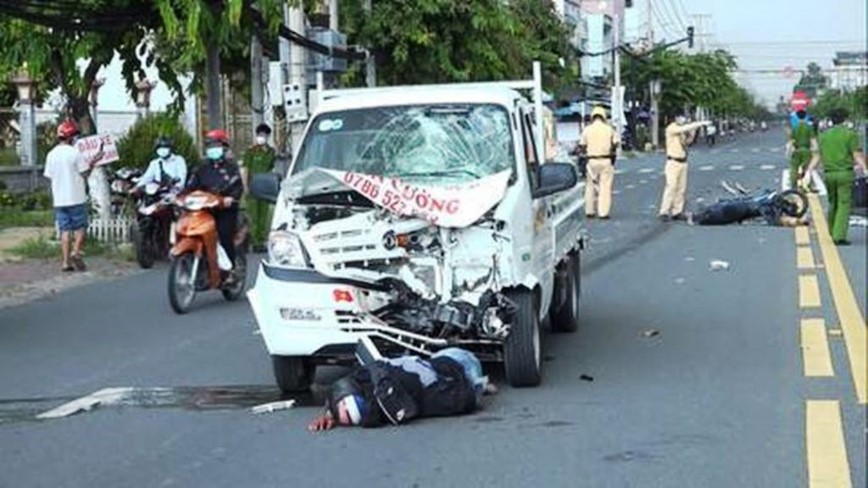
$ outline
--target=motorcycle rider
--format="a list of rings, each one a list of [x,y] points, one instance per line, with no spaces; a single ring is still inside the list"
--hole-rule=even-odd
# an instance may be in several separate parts
[[[237,229],[239,213],[239,201],[242,196],[244,189],[238,165],[234,162],[229,149],[229,138],[227,132],[221,129],[214,129],[205,134],[205,162],[196,169],[186,186],[186,191],[201,190],[220,195],[224,198],[222,207],[214,211],[219,241],[231,262],[235,260],[235,250],[234,239]],[[226,279],[233,279],[231,272]]]
[[[154,150],[157,157],[150,162],[146,171],[136,184],[133,190],[137,192],[150,183],[156,183],[161,185],[172,186],[175,190],[179,190],[183,189],[187,179],[187,167],[185,159],[181,155],[173,154],[173,144],[167,137],[161,136],[154,142]]]

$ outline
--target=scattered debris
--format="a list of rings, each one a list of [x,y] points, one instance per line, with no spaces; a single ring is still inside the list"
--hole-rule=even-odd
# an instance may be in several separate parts
[[[849,226],[854,227],[868,227],[868,218],[861,216],[850,216],[849,222]]]
[[[647,338],[652,338],[657,336],[660,335],[660,331],[656,329],[647,329],[642,332],[642,337]]]
[[[828,334],[831,336],[842,336],[843,334],[842,330],[838,328],[834,328],[836,329],[830,329],[828,330]]]
[[[494,395],[498,394],[499,391],[498,387],[493,383],[490,382],[486,383],[485,388],[483,394],[487,396]]]
[[[271,413],[277,411],[289,409],[293,408],[297,402],[294,400],[288,400],[284,401],[279,401],[267,403],[251,407],[251,412],[254,414]]]
[[[694,262],[695,260],[695,258],[691,256],[687,256],[689,257],[685,257],[685,261],[690,262]]]
[[[711,271],[728,271],[730,267],[730,263],[726,261],[720,260],[713,260],[709,262],[709,267]]]
[[[594,380],[594,377],[589,375],[583,374],[581,375],[580,376],[580,380],[591,382],[595,381]]]
[[[682,284],[686,283],[686,279],[682,277],[679,277],[674,280],[676,284]]]

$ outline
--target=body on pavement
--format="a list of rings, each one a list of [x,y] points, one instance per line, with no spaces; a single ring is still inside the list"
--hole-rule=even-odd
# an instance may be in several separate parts
[[[240,169],[245,188],[249,188],[250,178],[254,175],[273,171],[277,152],[268,143],[268,138],[272,132],[270,126],[261,123],[256,129],[255,144],[249,148],[244,157]],[[270,222],[270,210],[271,206],[268,202],[254,198],[249,193],[245,199],[245,206],[250,218],[252,243],[255,249],[263,247],[267,240]]]
[[[85,270],[86,266],[82,257],[82,249],[88,224],[88,218],[86,205],[87,197],[85,180],[97,161],[102,158],[102,150],[90,161],[86,161],[81,153],[73,144],[78,131],[74,123],[68,120],[61,123],[57,129],[58,144],[47,155],[43,175],[51,181],[51,191],[57,226],[61,235],[62,271]],[[70,240],[72,236],[74,240],[70,251]]]
[[[591,218],[597,216],[602,219],[609,218],[612,202],[612,192],[614,180],[614,166],[617,147],[620,143],[619,136],[613,127],[606,122],[606,111],[601,107],[594,107],[591,116],[592,122],[583,129],[579,144],[583,149],[587,161],[585,195],[585,201],[586,217]]]
[[[807,181],[811,172],[822,162],[824,170],[824,182],[827,189],[829,206],[828,213],[829,228],[833,241],[839,245],[849,245],[847,238],[852,201],[852,195],[855,178],[854,166],[858,166],[862,172],[866,172],[866,163],[858,134],[843,125],[848,115],[844,109],[837,109],[832,115],[833,126],[820,136],[819,145],[819,152],[814,154],[803,178]]]
[[[659,215],[660,220],[683,219],[687,185],[688,169],[688,146],[694,141],[698,128],[712,124],[708,121],[688,123],[683,115],[677,115],[665,129],[666,162],[665,167],[665,183]]]

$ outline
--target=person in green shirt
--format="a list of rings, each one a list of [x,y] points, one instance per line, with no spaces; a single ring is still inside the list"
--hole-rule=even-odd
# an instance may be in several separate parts
[[[858,166],[862,172],[866,172],[866,165],[858,134],[842,125],[848,116],[846,109],[836,109],[831,115],[833,126],[820,136],[819,147],[819,154],[815,153],[812,158],[804,177],[809,179],[809,174],[822,162],[824,169],[824,182],[827,188],[829,205],[828,214],[829,229],[835,245],[849,245],[847,238],[851,208],[852,194],[855,178],[854,166]]]
[[[811,158],[812,153],[815,153],[817,149],[817,142],[814,129],[807,121],[807,112],[803,109],[796,112],[796,117],[797,123],[788,130],[788,140],[786,148],[787,152],[790,156],[790,187],[793,189],[803,176],[808,173],[804,171]]]
[[[241,172],[245,187],[248,188],[252,175],[261,173],[265,173],[273,171],[276,158],[276,152],[268,143],[268,139],[271,133],[271,128],[266,124],[260,124],[255,131],[255,141],[253,146],[249,148],[244,157]],[[262,251],[267,241],[270,222],[270,203],[256,199],[247,192],[245,204],[250,219],[252,244],[255,251]]]

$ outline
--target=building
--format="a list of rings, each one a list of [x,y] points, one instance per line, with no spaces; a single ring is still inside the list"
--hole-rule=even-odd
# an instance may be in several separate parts
[[[868,85],[868,51],[851,51],[847,52],[837,52],[833,62],[834,67],[828,71],[830,88],[840,90],[851,91]]]

